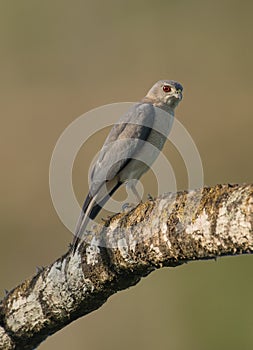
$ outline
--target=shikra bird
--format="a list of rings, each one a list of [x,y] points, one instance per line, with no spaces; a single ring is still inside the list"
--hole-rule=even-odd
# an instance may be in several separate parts
[[[182,94],[183,88],[181,84],[172,80],[161,80],[154,84],[142,101],[133,105],[119,120],[112,128],[100,152],[97,160],[93,166],[90,175],[90,187],[89,192],[84,202],[82,209],[76,228],[75,235],[72,247],[74,251],[85,236],[85,230],[90,220],[94,219],[111,196],[122,184],[133,183],[131,180],[138,180],[151,166],[159,154],[163,147],[172,125],[174,114],[174,110],[182,99]],[[133,187],[132,190],[138,196],[137,190]]]

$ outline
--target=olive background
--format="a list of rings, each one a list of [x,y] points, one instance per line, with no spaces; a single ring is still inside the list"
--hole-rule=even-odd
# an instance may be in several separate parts
[[[156,80],[163,79],[175,79],[184,85],[184,99],[177,111],[177,116],[190,133],[199,150],[203,164],[206,186],[221,183],[248,183],[252,181],[252,152],[253,46],[252,1],[241,0],[187,1],[112,0],[102,1],[61,0],[49,1],[28,0],[16,1],[2,0],[0,6],[1,77],[0,81],[1,111],[1,181],[0,222],[1,226],[0,263],[0,280],[1,294],[35,273],[36,267],[49,264],[65,252],[72,236],[58,218],[51,201],[48,180],[50,158],[58,137],[70,123],[82,114],[96,107],[115,102],[139,100]],[[45,341],[39,349],[154,349],[198,350],[225,349],[251,349],[253,345],[253,294],[252,256],[222,258],[215,261],[189,263],[184,266],[156,271],[132,288],[111,297],[100,309],[73,323]],[[90,162],[101,146],[108,130],[103,130],[89,139],[78,154],[73,171],[73,184],[80,204],[88,189],[87,176]],[[187,188],[184,164],[174,148],[168,142],[164,151],[175,171],[179,189]],[[143,177],[145,191],[155,193],[154,176],[151,172]]]

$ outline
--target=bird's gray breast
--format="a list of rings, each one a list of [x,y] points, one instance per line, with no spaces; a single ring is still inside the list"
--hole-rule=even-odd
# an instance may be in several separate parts
[[[146,140],[141,140],[136,148],[136,150],[132,156],[132,158],[120,173],[120,179],[122,182],[126,181],[130,179],[139,179],[145,172],[149,170],[152,165],[157,158],[165,143],[170,131],[172,127],[174,116],[163,110],[157,107],[154,107],[155,111],[154,123],[150,132]]]

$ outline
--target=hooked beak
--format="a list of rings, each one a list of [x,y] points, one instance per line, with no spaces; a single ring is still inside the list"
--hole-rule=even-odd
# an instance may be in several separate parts
[[[180,101],[181,101],[183,97],[182,91],[183,90],[180,89],[176,90],[176,91],[173,96]]]

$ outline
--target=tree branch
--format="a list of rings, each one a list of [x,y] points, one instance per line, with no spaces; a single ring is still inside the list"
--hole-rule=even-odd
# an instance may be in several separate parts
[[[14,289],[0,302],[0,349],[33,349],[49,336],[74,320],[85,315],[98,308],[113,294],[138,283],[140,279],[156,269],[167,266],[177,266],[192,260],[209,259],[227,255],[253,253],[253,185],[218,185],[213,187],[187,192],[164,195],[155,200],[142,203],[128,213],[119,214],[111,218],[106,224],[107,228],[93,232],[89,242],[83,243],[74,255],[69,251],[53,263]]]

